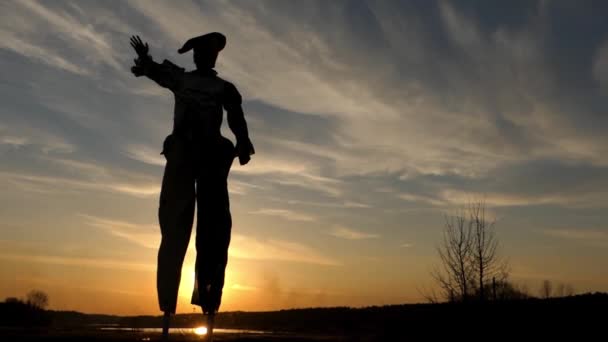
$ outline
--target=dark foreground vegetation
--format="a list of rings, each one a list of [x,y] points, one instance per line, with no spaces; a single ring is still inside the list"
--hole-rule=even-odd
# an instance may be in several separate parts
[[[226,312],[219,315],[216,322],[218,328],[258,330],[269,332],[259,335],[218,335],[218,340],[235,341],[315,341],[319,340],[340,341],[403,341],[411,338],[462,337],[476,340],[485,337],[505,338],[543,337],[572,336],[580,340],[593,339],[605,337],[608,319],[608,293],[594,293],[558,298],[514,300],[485,303],[391,305],[379,307],[355,308],[320,308],[285,310],[270,312]],[[50,341],[87,339],[97,341],[132,341],[146,339],[137,328],[161,327],[161,316],[135,316],[125,317],[106,315],[96,315],[62,311],[46,311],[25,303],[0,303],[0,318],[4,327],[0,332],[1,341],[15,340]],[[192,328],[202,324],[201,315],[181,314],[175,317],[175,328]],[[129,332],[102,332],[98,329],[103,326],[135,328]],[[200,337],[185,334],[175,336],[174,340],[194,340]],[[154,334],[149,334],[151,340],[156,339]]]

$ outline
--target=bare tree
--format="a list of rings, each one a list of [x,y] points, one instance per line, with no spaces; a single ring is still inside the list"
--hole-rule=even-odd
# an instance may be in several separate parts
[[[574,295],[575,293],[574,287],[572,285],[568,284],[565,288],[565,296],[567,296],[569,297]]]
[[[49,300],[48,296],[45,292],[38,290],[31,290],[27,295],[27,303],[32,306],[39,309],[44,309],[48,306]]]
[[[450,301],[466,300],[471,291],[472,269],[470,261],[472,249],[472,234],[471,223],[464,214],[453,216],[445,216],[445,222],[442,242],[437,248],[441,263],[440,269],[435,270],[432,275],[438,283],[443,293],[444,297]]]
[[[507,260],[499,256],[498,251],[499,244],[494,231],[494,222],[486,220],[485,204],[480,201],[469,204],[466,209],[454,216],[445,216],[445,221],[442,241],[437,250],[441,264],[431,274],[438,284],[445,299],[449,301],[465,301],[473,295],[478,295],[482,301],[486,299],[486,292],[494,290],[496,292],[496,284],[506,284],[508,276],[508,265]]]
[[[485,289],[489,281],[493,279],[498,282],[505,282],[508,276],[508,265],[507,261],[499,256],[498,251],[499,243],[494,231],[495,221],[487,221],[485,213],[485,204],[481,201],[470,203],[468,210],[470,224],[472,225],[472,251],[471,255],[472,259],[472,267],[478,288],[479,299],[483,302],[486,298]]]
[[[543,298],[547,299],[551,297],[552,293],[552,283],[548,280],[544,280],[542,283],[540,290],[540,296]]]
[[[555,292],[554,293],[556,297],[560,297],[560,298],[565,296],[565,284],[563,283],[559,283],[556,288]]]

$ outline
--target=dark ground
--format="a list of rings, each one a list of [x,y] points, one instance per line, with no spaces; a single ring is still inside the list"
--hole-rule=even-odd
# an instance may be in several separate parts
[[[480,304],[434,304],[396,305],[355,309],[349,308],[324,308],[285,310],[272,312],[229,312],[220,314],[216,320],[216,328],[257,330],[269,332],[262,334],[219,333],[215,335],[215,341],[292,341],[296,342],[345,341],[385,341],[458,340],[541,340],[608,341],[608,294],[596,293],[563,298],[515,300]],[[88,315],[75,312],[59,312],[47,311],[51,323],[44,327],[10,327],[0,328],[0,341],[159,341],[159,334],[133,331],[102,331],[87,327],[93,324],[128,328],[160,327],[161,316],[139,316],[125,317],[102,315]],[[188,332],[188,328],[202,325],[202,315],[185,315],[176,315],[172,326],[183,333],[172,335],[172,341],[202,341],[202,337]],[[0,317],[0,322],[6,323],[13,317],[5,312]]]
[[[62,331],[53,330],[41,331],[36,331],[14,330],[9,332],[0,330],[0,336],[2,341],[29,342],[57,342],[61,341],[74,342],[78,341],[109,342],[160,341],[160,333],[129,332],[106,332],[86,330]],[[337,337],[303,336],[299,336],[291,334],[280,334],[248,335],[238,334],[223,333],[214,335],[214,341],[237,342],[281,342],[285,341],[302,342],[313,342],[346,341],[342,338]],[[204,337],[191,334],[178,334],[170,336],[170,341],[180,342],[191,341],[204,341]]]

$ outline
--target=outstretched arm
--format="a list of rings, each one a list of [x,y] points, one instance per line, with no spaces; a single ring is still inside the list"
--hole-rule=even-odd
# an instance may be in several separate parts
[[[242,103],[242,99],[236,88],[233,84],[227,82],[225,92],[224,107],[227,112],[227,119],[229,127],[234,134],[237,140],[236,147],[236,151],[240,164],[244,165],[248,163],[251,157],[249,157],[255,153],[254,147],[249,137],[248,130],[241,103]]]
[[[134,60],[135,65],[131,69],[132,73],[137,77],[146,76],[154,81],[161,86],[173,90],[178,89],[181,84],[184,69],[174,64],[167,60],[164,60],[162,64],[156,63],[149,54],[149,48],[148,44],[143,42],[139,36],[131,36],[130,43],[134,49],[138,56],[138,58]]]

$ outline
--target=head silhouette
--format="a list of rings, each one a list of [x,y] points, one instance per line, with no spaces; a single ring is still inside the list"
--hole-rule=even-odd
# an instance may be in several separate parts
[[[218,32],[213,32],[204,35],[189,39],[178,51],[181,55],[182,54],[190,50],[194,50],[194,62],[197,68],[197,69],[212,68],[214,67],[219,53],[226,45],[226,37],[222,34]]]
[[[199,69],[214,68],[219,52],[212,49],[198,48],[193,48],[193,54],[194,62],[198,70]]]

